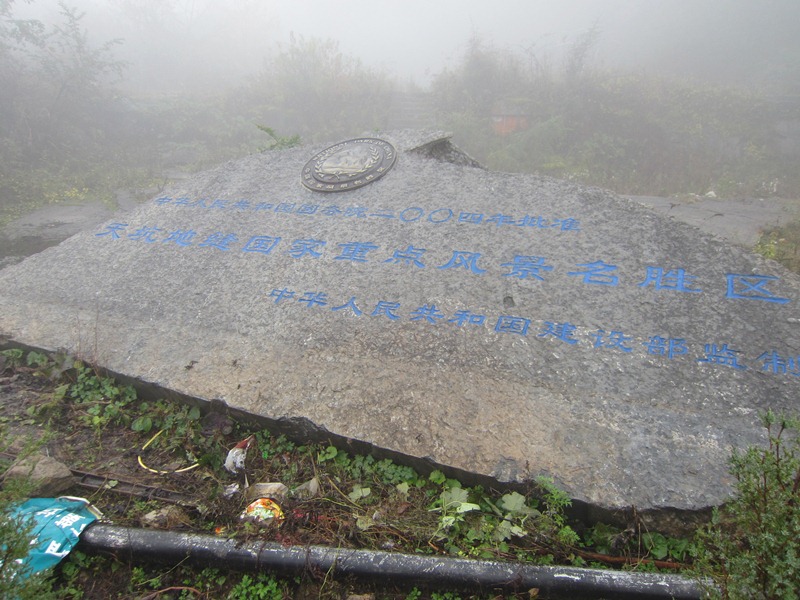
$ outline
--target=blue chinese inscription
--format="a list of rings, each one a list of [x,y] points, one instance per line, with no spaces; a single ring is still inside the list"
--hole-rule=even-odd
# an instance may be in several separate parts
[[[716,369],[730,369],[734,371],[745,371],[752,367],[744,364],[746,352],[727,343],[690,343],[686,339],[652,335],[641,341],[618,329],[597,329],[593,331],[566,321],[560,322],[533,319],[522,315],[499,314],[490,319],[487,315],[466,309],[460,309],[450,313],[433,303],[404,307],[400,302],[382,299],[371,303],[352,296],[342,304],[330,301],[327,293],[320,291],[298,291],[282,287],[266,291],[266,298],[273,303],[287,306],[294,302],[308,308],[324,309],[336,312],[348,312],[357,317],[385,318],[392,322],[410,321],[425,326],[442,326],[446,324],[459,328],[468,326],[490,328],[495,334],[525,337],[564,344],[568,347],[581,347],[604,352],[618,352],[628,356],[638,352],[672,362],[681,358],[695,356],[693,363]],[[777,375],[790,375],[800,378],[800,356],[784,355],[773,349],[763,352],[753,359],[761,371]]]
[[[581,231],[580,221],[573,217],[558,217],[542,215],[521,215],[472,213],[454,210],[448,206],[431,209],[416,206],[410,206],[398,210],[382,208],[356,207],[342,207],[335,205],[300,204],[295,202],[267,202],[248,199],[227,200],[221,199],[210,200],[202,198],[195,200],[183,197],[176,198],[163,196],[155,199],[153,203],[160,206],[173,206],[209,210],[242,211],[292,215],[302,217],[316,216],[321,217],[367,219],[371,218],[394,219],[401,223],[428,223],[434,225],[449,223],[460,225],[476,225],[491,226],[501,230],[512,228],[519,228],[535,231],[549,230],[562,233],[566,232],[574,234]]]
[[[385,248],[374,241],[348,241],[329,244],[327,240],[308,238],[285,240],[280,236],[261,234],[244,238],[233,232],[218,231],[202,235],[191,228],[171,229],[147,225],[133,228],[129,223],[109,223],[94,236],[111,240],[124,240],[155,245],[159,243],[183,247],[209,248],[225,252],[234,251],[270,255],[283,243],[283,249],[279,251],[296,259],[319,259],[327,252],[338,252],[332,260],[359,263],[380,262],[405,268],[445,270],[476,275],[502,271],[501,276],[533,282],[555,282],[558,275],[556,267],[548,263],[547,256],[515,255],[502,262],[493,262],[481,252],[470,249],[461,249],[438,252],[439,259],[428,257],[430,250],[409,245],[405,248]],[[575,270],[569,270],[564,274],[587,285],[616,287],[626,283],[658,292],[662,291],[689,294],[705,293],[696,281],[698,277],[681,268],[646,265],[644,274],[625,274],[619,266],[600,260],[574,263]],[[780,277],[769,275],[728,273],[725,280],[726,288],[725,298],[730,300],[779,304],[789,303],[791,299],[778,295],[775,289],[780,283]],[[348,210],[354,214],[360,214],[360,206]],[[599,346],[607,347],[608,343],[602,342]]]
[[[568,267],[550,264],[547,256],[516,254],[496,259],[474,248],[432,250],[411,245],[393,248],[382,245],[382,240],[327,240],[308,237],[292,239],[266,232],[255,235],[244,235],[236,231],[198,231],[182,224],[179,228],[112,222],[94,235],[99,239],[117,243],[121,241],[171,249],[178,252],[199,251],[218,253],[243,252],[273,260],[280,254],[296,260],[322,259],[360,264],[385,265],[386,269],[426,270],[438,278],[443,270],[461,276],[477,275],[519,279],[519,285],[540,286],[561,285],[570,279],[588,286],[631,286],[657,294],[676,293],[692,296],[715,293],[730,301],[782,305],[793,301],[781,294],[781,279],[773,275],[726,273],[722,282],[705,280],[675,265],[648,265],[636,274],[596,256],[591,261],[576,261]],[[699,366],[736,371],[759,370],[765,373],[800,377],[800,357],[774,348],[754,352],[748,347],[735,347],[721,339],[696,342],[655,333],[643,339],[613,327],[588,331],[568,321],[535,320],[529,315],[491,314],[464,308],[449,313],[433,303],[404,307],[389,298],[370,304],[356,297],[329,299],[327,292],[291,290],[285,287],[269,290],[267,297],[274,305],[293,305],[316,311],[328,310],[357,317],[367,316],[392,322],[406,320],[428,326],[440,324],[461,328],[472,327],[488,328],[496,334],[517,336],[629,355],[637,352],[669,361],[687,358]],[[498,228],[510,226],[509,215],[486,215],[438,209],[428,214],[417,206],[396,214],[382,209],[381,218],[393,218],[407,222],[424,218],[432,223],[454,219],[461,223],[488,224]],[[363,219],[377,216],[364,207],[322,207],[315,205],[294,206],[284,202],[279,210],[301,214],[343,215]],[[206,208],[224,210],[255,210],[258,205],[243,201],[193,201],[181,198],[171,202],[176,205],[201,203]],[[546,226],[544,221],[536,225],[529,219],[526,226]]]

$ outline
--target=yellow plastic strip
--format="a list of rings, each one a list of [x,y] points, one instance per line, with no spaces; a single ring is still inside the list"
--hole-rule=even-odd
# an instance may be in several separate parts
[[[143,460],[141,455],[148,447],[152,443],[163,433],[163,429],[157,432],[150,440],[143,445],[137,456],[139,465],[144,469],[155,474],[163,475],[170,474],[176,474],[186,472],[199,467],[199,462],[196,462],[190,466],[175,470],[161,470],[152,468],[146,465]]]

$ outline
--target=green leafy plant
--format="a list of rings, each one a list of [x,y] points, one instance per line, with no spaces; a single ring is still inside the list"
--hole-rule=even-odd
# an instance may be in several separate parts
[[[266,464],[285,465],[284,457],[294,455],[295,453],[306,454],[306,446],[298,446],[284,435],[273,436],[268,430],[264,429],[255,433],[256,446]],[[294,476],[297,472],[298,466],[296,461],[292,461],[289,465],[289,469]]]
[[[447,541],[451,552],[459,554],[458,539],[465,536],[469,544],[473,543],[481,537],[474,529],[467,527],[466,518],[467,513],[481,510],[481,506],[474,502],[470,502],[470,490],[461,487],[460,482],[446,478],[441,471],[435,470],[429,475],[429,479],[432,483],[442,486],[442,490],[439,495],[429,507],[429,511],[439,513],[438,526],[431,536],[431,540]]]
[[[744,451],[735,451],[730,460],[730,470],[736,480],[734,496],[730,502],[714,512],[711,524],[698,535],[698,571],[713,578],[719,588],[709,590],[712,596],[728,599],[791,599],[800,596],[800,443],[798,439],[800,420],[795,417],[777,416],[770,411],[761,417],[768,439],[768,447],[750,447]]]
[[[517,492],[512,492],[501,497],[496,506],[503,510],[502,519],[498,524],[492,534],[493,539],[500,542],[510,539],[514,536],[519,537],[525,536],[527,532],[524,526],[527,519],[532,515],[539,515],[540,512],[528,506],[526,498]]]
[[[542,490],[544,497],[545,509],[541,512],[540,524],[541,530],[554,538],[556,542],[564,546],[575,546],[579,541],[579,536],[567,523],[565,511],[572,503],[570,498],[564,491],[557,487],[551,478],[540,476],[535,480]]]
[[[35,375],[43,377],[55,382],[61,380],[66,373],[73,369],[79,362],[69,354],[63,352],[59,352],[49,355],[43,353],[31,351],[26,358],[26,362],[28,366],[35,367]]]
[[[154,422],[153,418],[149,415],[142,415],[133,420],[131,424],[131,429],[137,432],[146,433],[150,432],[153,427]]]
[[[449,530],[458,524],[464,521],[464,515],[469,512],[480,510],[479,505],[469,501],[469,491],[459,486],[454,486],[443,490],[438,499],[430,510],[441,512],[439,529],[437,533]]]
[[[667,536],[657,532],[646,532],[641,537],[642,544],[647,554],[657,560],[670,560],[680,562],[687,560],[694,549],[691,539],[685,538],[678,538]]]
[[[623,546],[626,546],[630,537],[619,528],[602,522],[595,524],[583,533],[583,546],[594,549],[598,553],[609,555],[619,553]]]
[[[461,600],[461,596],[454,592],[431,592],[431,600]]]
[[[283,600],[285,597],[285,586],[272,576],[264,574],[258,574],[253,577],[249,575],[245,574],[239,582],[231,590],[228,595],[228,600]]]
[[[348,495],[348,496],[352,502],[356,503],[361,500],[363,500],[370,496],[372,492],[371,488],[362,486],[362,485],[357,483],[353,485],[352,491]]]
[[[258,150],[262,152],[270,150],[279,150],[291,148],[301,145],[301,140],[300,136],[296,134],[291,136],[281,136],[276,133],[274,129],[260,124],[256,124],[256,127],[261,131],[267,134],[271,139],[269,146],[260,148]]]
[[[336,447],[329,445],[322,451],[317,454],[317,463],[324,463],[335,459],[338,455],[338,451]]]
[[[415,587],[406,595],[405,600],[417,600],[421,597],[422,593],[417,587]]]
[[[29,366],[43,367],[47,366],[51,362],[47,355],[36,351],[32,351],[27,354],[26,360],[26,364]]]
[[[124,409],[136,399],[136,392],[131,386],[118,386],[113,378],[102,376],[90,368],[84,365],[78,365],[75,383],[57,388],[56,393],[72,400],[74,404],[82,413],[81,420],[96,430],[101,430],[110,423],[123,424],[130,421],[130,416]]]
[[[390,459],[377,459],[371,455],[358,455],[352,456],[332,445],[328,445],[316,454],[317,464],[328,464],[348,478],[366,482],[369,481],[389,486],[394,486],[405,482],[409,487],[422,485],[422,481],[416,471],[411,467],[397,464]]]
[[[211,592],[225,585],[228,580],[229,576],[219,570],[214,568],[207,567],[197,572],[191,572],[184,578],[182,582],[184,586],[190,586],[194,589],[207,592]]]
[[[22,362],[24,355],[24,350],[15,348],[0,351],[0,356],[4,356],[6,365],[10,368],[15,368],[22,364]]]
[[[499,497],[486,491],[481,487],[463,488],[457,480],[447,478],[442,472],[437,470],[429,474],[429,481],[441,489],[427,510],[440,513],[436,529],[431,538],[444,544],[449,551],[458,555],[490,558],[510,553],[512,539],[516,545],[524,539],[524,546],[530,548],[531,554],[524,553],[525,559],[545,563],[552,562],[556,554],[561,557],[573,557],[573,548],[579,543],[579,537],[567,522],[565,510],[571,503],[568,496],[549,479],[540,478],[537,482],[542,498],[543,508],[538,507],[539,502],[534,498],[529,498],[515,491],[509,492]]]
[[[158,589],[162,583],[162,579],[159,574],[153,575],[141,566],[135,566],[131,568],[130,583],[131,588],[135,590],[154,589]]]
[[[155,433],[147,443],[148,451],[160,451],[166,454],[178,453],[183,455],[185,460],[189,465],[197,463],[215,468],[220,467],[226,455],[225,442],[221,433],[217,432],[207,433],[203,431],[200,407],[160,400],[153,402],[141,402],[137,408],[140,414],[129,424],[132,430],[147,434]]]

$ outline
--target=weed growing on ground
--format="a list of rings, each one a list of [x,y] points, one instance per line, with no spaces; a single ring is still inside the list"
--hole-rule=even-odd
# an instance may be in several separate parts
[[[156,431],[149,444],[151,451],[156,450],[165,455],[182,454],[187,465],[197,463],[215,470],[221,467],[226,452],[224,435],[217,429],[204,431],[201,419],[202,415],[198,406],[178,405],[161,400],[154,402],[142,402],[137,410],[140,415],[131,422],[131,430],[149,435]]]
[[[228,595],[228,600],[283,600],[286,596],[286,586],[272,576],[260,573],[252,577],[246,574],[242,576],[241,580],[232,588]]]
[[[754,248],[755,252],[780,263],[788,269],[796,273],[800,273],[800,219],[778,227],[771,228],[764,231]]]
[[[136,398],[136,391],[130,386],[119,386],[113,378],[102,376],[86,365],[76,361],[75,371],[76,376],[74,381],[58,387],[55,392],[55,400],[69,400],[79,413],[81,422],[99,432],[110,424],[128,424],[130,420],[130,413],[126,410]]]
[[[651,532],[637,533],[634,528],[622,529],[603,523],[597,523],[584,532],[582,538],[582,546],[602,555],[613,556],[624,556],[629,557],[629,562],[641,570],[653,570],[647,562],[637,561],[636,556],[657,561],[667,561],[679,565],[684,565],[691,562],[697,551],[695,543],[691,539],[671,537],[657,532]]]
[[[15,369],[22,364],[25,354],[23,350],[17,348],[5,349],[7,350],[0,351],[0,355],[3,359],[3,363],[7,369]]]

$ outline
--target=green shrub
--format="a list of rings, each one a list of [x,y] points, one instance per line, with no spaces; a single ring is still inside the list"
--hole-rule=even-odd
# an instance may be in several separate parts
[[[4,492],[0,500],[0,598],[15,598],[19,600],[48,600],[55,597],[52,590],[49,574],[30,574],[17,562],[27,556],[32,540],[31,525],[26,521],[11,514],[12,503]]]
[[[769,439],[767,448],[751,447],[743,452],[734,452],[730,461],[730,470],[736,481],[734,499],[714,513],[711,524],[698,535],[700,573],[712,577],[719,587],[711,596],[725,599],[796,599],[800,594],[800,462],[800,444],[797,436],[800,422],[797,418],[779,417],[770,411],[761,418]]]
[[[786,224],[765,230],[754,248],[755,252],[780,263],[788,269],[796,273],[800,273],[800,219]]]

